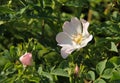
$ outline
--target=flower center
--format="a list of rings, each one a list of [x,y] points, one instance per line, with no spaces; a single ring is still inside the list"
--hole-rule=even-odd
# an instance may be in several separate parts
[[[78,35],[73,35],[73,40],[76,44],[80,44],[82,40],[82,34],[76,34]]]

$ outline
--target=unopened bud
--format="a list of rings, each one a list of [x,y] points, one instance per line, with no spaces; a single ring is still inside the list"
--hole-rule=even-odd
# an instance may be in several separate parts
[[[77,64],[76,65],[74,71],[74,75],[77,77],[79,73],[79,68]]]
[[[19,58],[19,59],[23,65],[24,67],[32,65],[32,54],[30,53],[26,53]]]

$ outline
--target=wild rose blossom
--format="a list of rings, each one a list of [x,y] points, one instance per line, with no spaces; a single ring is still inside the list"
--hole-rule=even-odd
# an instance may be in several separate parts
[[[24,67],[32,65],[32,54],[30,53],[26,53],[19,58],[19,59],[23,65]]]
[[[56,37],[56,41],[58,42],[58,45],[62,47],[61,50],[61,54],[64,59],[75,50],[77,49],[78,50],[81,48],[85,47],[88,43],[88,42],[92,40],[93,36],[89,34],[88,30],[89,22],[86,21],[82,19],[80,20],[75,17],[73,18],[72,18],[70,22],[67,21],[64,23],[62,29],[63,27],[63,32],[58,33]]]

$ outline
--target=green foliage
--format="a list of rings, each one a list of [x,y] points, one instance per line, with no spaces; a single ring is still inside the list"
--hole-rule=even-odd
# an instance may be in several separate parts
[[[109,50],[116,52],[118,52],[117,46],[112,42],[111,43],[111,49]]]
[[[52,71],[53,76],[54,75],[61,76],[69,77],[68,73],[66,72],[62,69],[56,69]]]
[[[0,0],[0,57],[0,83],[89,83],[87,82],[96,83],[120,83],[120,12],[119,14],[120,8],[120,0]],[[70,55],[69,55],[67,59],[63,59],[60,54],[60,47],[58,47],[55,38],[58,32],[62,31],[62,26],[64,22],[69,20],[73,17],[81,18],[90,21],[89,31],[94,37],[90,43],[85,47],[79,51],[75,51]],[[27,52],[31,52],[33,56],[33,65],[25,68],[23,66],[19,60],[19,57],[23,55],[23,54]],[[76,63],[79,67],[79,70],[76,74],[75,69]]]
[[[92,71],[88,71],[88,75],[87,73],[86,77],[89,81],[90,80],[94,81],[95,79],[95,73]]]
[[[105,67],[107,60],[103,60],[105,61],[99,62],[96,66],[96,71],[100,76],[102,74],[104,69],[105,69]]]

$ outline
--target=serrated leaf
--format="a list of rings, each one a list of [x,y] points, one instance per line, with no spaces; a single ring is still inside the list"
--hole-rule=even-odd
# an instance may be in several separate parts
[[[41,75],[42,73],[42,67],[39,67],[38,70],[38,74]]]
[[[38,55],[39,58],[43,56],[49,52],[49,50],[45,49],[43,49],[39,51],[38,53],[39,57]]]
[[[48,78],[52,81],[53,81],[53,78],[51,74],[47,72],[43,72],[40,74]]]
[[[68,73],[64,70],[62,69],[56,69],[52,71],[51,74],[54,75],[62,76],[69,77]]]
[[[120,80],[120,71],[115,71],[114,70],[113,75],[111,78],[112,82],[114,80]]]
[[[95,79],[95,73],[92,71],[88,71],[88,73],[86,77],[89,81],[90,80],[94,81]]]
[[[98,79],[93,82],[94,83],[107,83],[102,79]]]
[[[96,66],[96,71],[100,76],[102,74],[104,70],[106,65],[107,59],[106,60],[99,62]]]
[[[64,68],[62,69],[67,68],[69,67],[69,62],[66,60],[65,60],[61,61],[61,63],[59,64],[59,68]]]
[[[103,73],[101,77],[107,79],[111,78],[113,69],[109,68],[107,69],[103,72]]]
[[[118,52],[118,50],[114,42],[111,42],[111,47],[110,51]]]
[[[120,65],[120,57],[115,56],[113,57],[112,57],[109,61],[114,64],[119,65]]]

